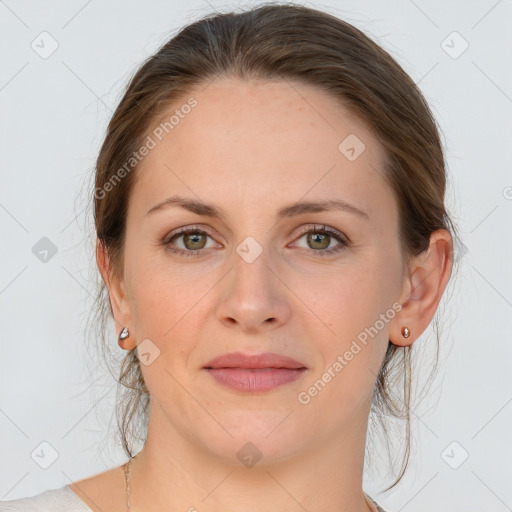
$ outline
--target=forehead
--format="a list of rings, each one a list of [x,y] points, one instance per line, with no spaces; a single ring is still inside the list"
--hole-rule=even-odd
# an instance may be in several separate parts
[[[211,202],[228,203],[260,204],[282,199],[298,200],[306,195],[311,199],[339,194],[369,211],[378,210],[379,204],[390,200],[391,191],[383,178],[385,155],[383,148],[366,124],[350,113],[337,98],[313,86],[282,80],[266,81],[223,78],[196,87],[174,104],[148,132],[155,145],[139,165],[137,185],[133,198],[140,207],[148,207],[173,194],[208,196]]]

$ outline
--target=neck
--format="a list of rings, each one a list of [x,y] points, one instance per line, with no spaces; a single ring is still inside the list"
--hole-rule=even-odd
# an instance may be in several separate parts
[[[335,440],[322,442],[280,460],[275,457],[264,465],[263,458],[252,467],[246,467],[238,461],[223,460],[173,427],[158,406],[152,401],[145,446],[130,463],[130,499],[132,512],[154,512],[167,509],[216,512],[235,509],[239,512],[253,512],[264,510],[279,512],[316,512],[323,511],[366,512],[375,510],[374,506],[369,504],[362,489],[362,478],[368,414],[364,412],[341,432],[336,433]]]

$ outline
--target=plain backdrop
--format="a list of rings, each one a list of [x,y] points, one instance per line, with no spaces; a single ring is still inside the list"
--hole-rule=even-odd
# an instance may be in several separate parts
[[[0,501],[29,496],[123,464],[127,458],[118,445],[103,441],[112,435],[115,394],[114,380],[108,376],[93,386],[86,362],[85,322],[95,292],[89,271],[93,250],[86,227],[92,225],[84,185],[91,175],[107,123],[133,70],[180,26],[213,11],[252,6],[256,2],[222,3],[212,0],[162,1],[70,0],[66,1],[0,0],[0,142]],[[389,51],[419,85],[432,107],[443,134],[449,171],[448,205],[462,235],[457,278],[440,311],[442,364],[428,397],[413,417],[413,451],[410,469],[400,484],[388,493],[377,492],[392,480],[376,471],[365,475],[365,489],[392,512],[512,511],[512,339],[512,175],[510,166],[512,153],[512,4],[511,0],[449,1],[402,0],[382,1],[333,0],[305,3],[336,15],[356,25]],[[433,344],[434,338],[426,332],[424,344]],[[112,347],[118,346],[113,329]]]

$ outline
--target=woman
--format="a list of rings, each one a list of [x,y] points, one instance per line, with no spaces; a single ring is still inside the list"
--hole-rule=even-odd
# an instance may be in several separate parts
[[[130,460],[122,466],[37,496],[0,504],[0,510],[71,510],[308,511],[339,510],[355,512],[384,510],[361,489],[369,414],[373,407],[388,408],[390,371],[408,357],[410,347],[431,322],[451,274],[453,257],[452,226],[444,205],[445,167],[438,132],[428,106],[414,83],[387,53],[354,27],[326,13],[300,6],[269,4],[245,12],[214,15],[187,26],[144,63],[133,78],[110,122],[97,162],[94,198],[98,266],[105,284],[121,347],[128,351],[120,381],[132,388],[134,400],[124,414],[123,439]],[[144,447],[133,457],[125,437],[135,408],[148,412]],[[403,391],[408,419],[408,390]]]

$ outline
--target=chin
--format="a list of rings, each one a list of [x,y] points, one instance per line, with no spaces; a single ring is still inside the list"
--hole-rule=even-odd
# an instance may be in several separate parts
[[[258,466],[274,464],[292,457],[298,452],[307,448],[308,433],[301,427],[299,431],[291,416],[286,419],[287,414],[274,412],[260,413],[239,413],[230,417],[217,417],[219,421],[231,436],[223,429],[217,429],[217,434],[213,437],[211,430],[204,433],[203,443],[214,456],[231,465],[251,467],[257,464]]]

